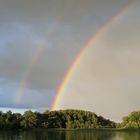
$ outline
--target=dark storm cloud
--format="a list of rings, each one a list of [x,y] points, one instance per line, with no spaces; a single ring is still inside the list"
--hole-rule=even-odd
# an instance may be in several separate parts
[[[36,53],[36,50],[40,47],[44,47],[43,53],[35,64],[30,71],[29,82],[27,91],[30,96],[29,99],[34,95],[37,100],[43,104],[38,106],[50,106],[53,99],[54,95],[62,80],[66,72],[74,60],[76,56],[81,49],[89,38],[102,26],[112,17],[118,13],[123,7],[131,2],[131,0],[114,0],[116,1],[108,0],[64,0],[1,0],[0,3],[0,79],[6,80],[6,85],[13,83],[18,84],[13,92],[10,97],[15,98],[20,85],[26,75],[25,71],[28,71],[32,59]],[[10,90],[1,95],[1,101],[7,102],[5,104],[1,103],[0,105],[15,106],[15,100],[11,101],[8,95]],[[23,101],[20,107],[27,107],[28,105],[32,107],[36,107],[35,102]],[[48,91],[52,91],[49,97],[48,94],[36,94],[30,90],[36,90],[37,93],[39,93],[44,90],[48,93]],[[0,87],[6,87],[1,84]],[[42,99],[43,96],[46,101]],[[9,89],[11,88],[9,85]]]

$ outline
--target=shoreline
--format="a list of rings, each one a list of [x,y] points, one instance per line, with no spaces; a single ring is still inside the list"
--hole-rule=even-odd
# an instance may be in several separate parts
[[[45,128],[47,129],[43,128],[34,128],[32,129],[19,129],[19,131],[29,131],[27,130],[32,131],[40,130],[53,131],[106,131],[110,132],[108,131],[112,132],[111,131],[115,132],[120,131],[118,132],[123,131],[140,131],[140,128],[77,128],[73,129],[61,128]]]
[[[74,132],[79,131],[88,131],[99,132],[103,131],[104,132],[125,132],[132,131],[130,132],[135,131],[140,131],[140,128],[77,128],[73,129],[61,128],[31,128],[27,129],[1,129],[0,131],[14,131],[12,132],[17,131],[21,132],[28,131],[41,131],[39,130],[46,131],[66,131],[64,132],[71,131],[76,131]]]

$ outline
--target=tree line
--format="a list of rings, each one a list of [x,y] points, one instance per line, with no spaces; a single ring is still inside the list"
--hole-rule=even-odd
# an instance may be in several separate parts
[[[64,128],[68,129],[85,128],[131,128],[140,128],[140,111],[136,111],[131,113],[127,116],[124,117],[122,122],[120,123],[116,123],[105,118],[101,116],[99,116],[92,112],[80,110],[68,110],[50,111],[46,111],[42,113],[37,112],[33,112],[31,110],[24,112],[24,114],[23,115],[19,113],[13,113],[10,111],[3,113],[4,112],[0,111],[0,129],[22,129],[41,128]]]
[[[101,116],[98,116],[94,113],[88,111],[76,110],[69,110],[51,111],[46,111],[42,113],[37,112],[33,112],[30,110],[23,113],[25,114],[21,115],[20,113],[12,113],[11,111],[5,112],[7,113],[0,112],[0,129],[19,129],[38,128],[65,128],[69,129],[80,128],[115,128],[116,126],[115,122],[108,120]]]

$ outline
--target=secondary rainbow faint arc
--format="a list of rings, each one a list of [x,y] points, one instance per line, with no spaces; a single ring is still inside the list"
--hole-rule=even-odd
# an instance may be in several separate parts
[[[18,90],[16,100],[16,105],[19,106],[21,102],[21,100],[24,94],[25,94],[25,90],[26,90],[29,83],[29,81],[32,71],[33,68],[39,59],[42,55],[44,51],[44,50],[46,47],[49,40],[52,39],[55,34],[56,28],[58,27],[59,23],[62,18],[63,17],[58,17],[57,20],[57,22],[56,22],[52,25],[51,26],[49,29],[48,33],[45,38],[40,44],[36,50],[31,60],[30,61],[28,66],[23,76],[23,78]]]
[[[34,65],[35,65],[38,59],[38,57],[39,59],[44,49],[44,47],[39,47],[33,57],[29,66],[28,67],[28,68],[25,73],[24,76],[23,81],[20,85],[20,87],[17,93],[18,94],[16,98],[16,104],[19,105],[24,94],[27,87],[28,86],[31,73],[32,70]]]
[[[124,7],[121,11],[114,16],[105,24],[95,33],[93,35],[86,43],[78,55],[75,60],[70,67],[67,72],[58,90],[52,105],[51,107],[51,111],[56,110],[57,110],[57,108],[60,101],[61,103],[61,99],[66,86],[67,85],[70,78],[73,74],[75,69],[76,69],[82,58],[88,50],[89,49],[93,46],[98,37],[102,34],[113,24],[120,19],[123,15],[137,4],[137,0],[135,3],[129,4]]]

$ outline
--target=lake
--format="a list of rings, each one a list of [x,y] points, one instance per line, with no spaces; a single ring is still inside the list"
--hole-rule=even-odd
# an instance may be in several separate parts
[[[67,131],[63,131],[45,130],[32,130],[28,131],[0,131],[0,140],[140,140],[140,131],[106,131],[107,130],[103,131],[85,130]]]

